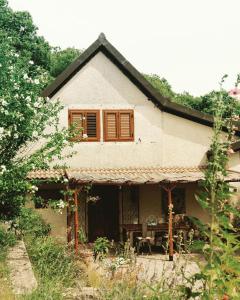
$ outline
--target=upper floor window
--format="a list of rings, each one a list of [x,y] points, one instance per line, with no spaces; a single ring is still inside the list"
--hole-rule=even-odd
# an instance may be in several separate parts
[[[103,112],[104,124],[104,141],[133,141],[134,139],[134,114],[133,110],[104,110]]]
[[[69,110],[69,123],[70,125],[74,125],[76,129],[80,131],[78,136],[74,139],[78,140],[82,140],[84,137],[84,141],[100,141],[100,115],[99,110]]]

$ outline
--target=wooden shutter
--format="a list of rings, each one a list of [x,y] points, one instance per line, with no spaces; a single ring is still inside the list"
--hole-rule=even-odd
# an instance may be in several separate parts
[[[78,140],[82,138],[83,128],[84,130],[84,116],[82,112],[78,111],[69,111],[69,125],[73,125],[76,131],[77,131],[77,135],[75,136],[74,140]]]
[[[100,116],[99,111],[86,111],[85,116],[85,123],[86,121],[85,131],[83,131],[87,134],[89,142],[90,141],[99,141],[100,136],[99,123],[100,125],[99,118]]]
[[[105,111],[104,114],[104,140],[107,141],[114,141],[118,139],[118,113],[114,111]]]
[[[119,114],[119,140],[133,140],[133,111],[120,111]]]
[[[119,111],[111,110],[108,110],[104,111],[104,140],[107,141],[130,141],[134,140],[134,134],[133,111],[131,110],[123,110]]]
[[[74,140],[78,140],[82,139],[82,137],[83,133],[87,134],[88,138],[83,140],[84,141],[99,141],[100,137],[100,132],[99,128],[100,124],[100,115],[98,110],[70,110],[69,113],[69,125],[74,125],[76,129],[76,130],[80,131],[76,138],[74,138]]]

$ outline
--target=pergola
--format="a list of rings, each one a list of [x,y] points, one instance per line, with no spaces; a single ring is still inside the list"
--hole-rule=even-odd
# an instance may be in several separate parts
[[[177,185],[189,183],[200,183],[204,178],[205,165],[198,167],[150,167],[128,168],[83,168],[59,170],[37,170],[29,173],[28,178],[31,179],[39,179],[44,180],[66,178],[68,183],[64,185],[66,190],[71,190],[73,195],[75,209],[74,210],[74,242],[75,252],[78,253],[78,231],[79,227],[78,206],[78,195],[81,191],[84,185],[91,184],[117,185],[121,186],[126,185],[134,185],[157,184],[161,186],[167,193],[168,197],[168,206],[169,210],[168,217],[168,232],[169,254],[169,260],[173,261],[173,209],[172,192]],[[227,182],[236,182],[240,181],[240,173],[232,170],[228,170],[227,175],[224,179]],[[67,208],[67,237],[68,243],[71,242],[72,237],[71,216],[69,205]],[[66,201],[69,203],[68,195],[66,193]]]

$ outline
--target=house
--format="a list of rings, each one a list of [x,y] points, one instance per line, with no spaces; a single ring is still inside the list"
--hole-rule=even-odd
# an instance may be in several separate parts
[[[46,207],[37,209],[52,225],[54,234],[70,241],[73,224],[77,225],[76,239],[79,231],[87,236],[88,241],[92,242],[101,235],[117,241],[123,238],[124,230],[137,231],[143,223],[162,224],[172,222],[174,214],[184,214],[198,218],[204,222],[208,222],[208,215],[199,205],[194,196],[199,188],[198,182],[205,176],[203,172],[207,161],[207,154],[211,141],[213,120],[211,116],[187,108],[172,102],[160,95],[145,79],[110,43],[102,33],[98,39],[51,84],[44,90],[43,95],[60,101],[64,106],[60,116],[60,121],[63,127],[73,123],[79,127],[83,127],[85,139],[79,135],[74,144],[73,150],[77,153],[66,161],[67,169],[63,171],[53,170],[32,172],[29,177],[43,180],[38,193],[44,198],[61,198],[59,190],[65,187],[61,184],[44,183],[44,179],[62,176],[68,179],[68,188],[75,190],[74,199],[78,207],[77,213],[71,213],[69,209],[65,209],[62,215],[58,215]],[[231,171],[228,176],[227,181],[239,181],[239,176],[237,172]],[[239,155],[237,151],[234,155],[232,166],[238,171],[239,167]],[[168,213],[170,201],[173,205],[173,214]],[[85,185],[92,187],[88,193],[83,191]]]

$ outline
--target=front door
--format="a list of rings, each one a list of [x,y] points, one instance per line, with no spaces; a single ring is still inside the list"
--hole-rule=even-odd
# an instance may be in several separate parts
[[[110,240],[119,241],[119,220],[118,213],[119,215],[118,208],[118,186],[113,186],[107,185],[109,186],[94,186],[90,195],[99,196],[100,199],[95,202],[88,202],[88,236],[89,242],[93,242],[99,237],[106,237]]]

